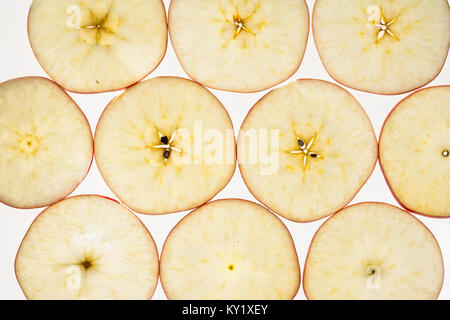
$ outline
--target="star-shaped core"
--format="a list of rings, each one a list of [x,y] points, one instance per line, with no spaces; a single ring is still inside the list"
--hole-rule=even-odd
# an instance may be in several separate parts
[[[163,149],[164,151],[163,155],[164,161],[166,164],[170,156],[172,151],[179,152],[177,153],[182,153],[182,150],[172,146],[172,144],[176,136],[176,130],[173,134],[170,139],[165,135],[158,131],[159,139],[162,144],[158,145],[153,145],[152,148],[157,149]]]
[[[320,158],[322,158],[318,153],[311,150],[312,147],[316,139],[316,135],[306,144],[301,138],[297,136],[297,140],[300,147],[300,150],[288,152],[291,154],[298,154],[303,155],[303,163],[304,167],[306,167],[308,159],[311,158],[315,159]]]
[[[243,31],[250,33],[251,35],[255,35],[245,24],[252,16],[253,15],[247,16],[249,17],[242,19],[238,12],[233,17],[233,22],[232,20],[233,25],[235,25],[234,39],[236,39],[239,35]]]
[[[376,23],[375,26],[377,30],[379,30],[377,38],[377,41],[380,41],[387,34],[394,38],[394,39],[399,40],[399,39],[395,33],[394,33],[390,30],[390,26],[396,22],[397,21],[397,17],[389,21],[387,21],[382,10],[381,9],[380,18],[380,23]]]

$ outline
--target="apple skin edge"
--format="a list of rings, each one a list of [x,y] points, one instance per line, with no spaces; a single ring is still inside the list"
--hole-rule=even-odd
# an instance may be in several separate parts
[[[204,86],[210,89],[228,92],[240,93],[244,94],[249,93],[256,93],[264,91],[272,88],[286,81],[294,75],[299,69],[303,61],[306,51],[307,45],[306,45],[304,50],[300,57],[297,65],[289,76],[282,80],[277,82],[272,85],[258,90],[240,91],[235,91],[227,89],[210,86],[206,84],[203,84],[194,79],[187,71],[180,58],[180,57],[172,40],[170,24],[171,18],[171,12],[172,4],[177,0],[171,0],[169,7],[168,22],[168,28],[172,46],[179,62],[186,75],[191,79],[203,86]],[[307,34],[306,43],[308,45],[309,37],[309,33],[311,28],[310,25],[310,11],[308,6],[305,0],[304,0],[308,15],[308,30]]]
[[[164,59],[167,52],[168,42],[168,23],[167,14],[165,14],[166,25],[167,29],[165,45],[165,49],[158,64],[143,77],[134,83],[130,84],[130,85],[123,88],[114,89],[101,91],[89,92],[85,92],[75,91],[65,88],[61,84],[57,84],[61,87],[66,91],[77,94],[85,94],[90,95],[103,93],[114,92],[129,88],[142,81],[157,69]],[[57,83],[50,73],[45,69],[37,57],[37,55],[31,43],[29,35],[29,21],[31,8],[31,4],[28,14],[27,21],[27,27],[28,41],[32,50],[34,56],[36,60],[43,70],[53,81]],[[165,6],[163,0],[160,0],[163,7],[165,13],[166,11]]]
[[[156,243],[153,237],[150,232],[144,224],[138,217],[138,216],[118,201],[114,199],[105,196],[97,195],[91,195],[80,195],[64,199],[59,202],[69,199],[81,198],[86,197],[99,197],[116,203],[124,208],[130,212],[141,224],[147,232],[152,240],[158,258],[159,255]],[[17,256],[20,251],[22,247],[23,242],[27,236],[34,224],[41,215],[44,214],[49,207],[48,207],[36,216],[36,217],[31,224],[24,236],[21,242],[17,251],[14,263],[14,271],[16,279],[26,299],[29,300],[24,291],[18,279],[16,265],[17,260]],[[157,285],[159,281],[160,275],[160,258],[158,262],[157,283],[152,293],[147,300],[151,300],[157,288]]]
[[[59,202],[65,199],[73,193],[77,188],[84,180],[87,176],[89,172],[93,162],[94,156],[94,140],[92,130],[88,120],[86,116],[82,110],[78,105],[63,88],[57,83],[47,78],[43,77],[35,76],[31,76],[33,77],[21,77],[24,78],[32,78],[43,79],[52,83],[58,86],[69,98],[77,107],[83,116],[85,120],[88,125],[91,135],[92,147],[92,157],[88,168],[84,176],[79,182],[73,189],[70,193],[67,194],[63,197],[58,200],[53,202],[53,203],[43,206],[37,207],[21,207],[13,206],[7,203],[0,200],[0,203],[2,203],[6,205],[15,209],[25,209],[23,210],[33,209],[44,208]],[[7,81],[13,80],[20,79],[22,78],[14,78],[16,79],[11,79]]]
[[[353,90],[367,93],[380,95],[385,96],[394,96],[409,93],[426,86],[436,79],[442,71],[446,63],[447,57],[443,62],[441,67],[434,77],[422,85],[412,89],[397,93],[381,93],[367,90],[363,90],[352,87],[347,85],[343,82],[339,80],[329,72],[324,63],[317,46],[317,38],[314,31],[314,23],[315,11],[317,4],[320,0],[316,0],[314,5],[313,12],[311,20],[312,20],[312,28],[311,26],[315,46],[316,50],[323,66],[327,73],[333,80],[342,85]],[[449,48],[450,50],[450,45]],[[448,52],[447,55],[448,57]]]
[[[233,198],[229,198],[225,199],[221,199],[205,203],[189,213],[178,222],[172,229],[167,236],[161,251],[160,263],[163,260],[164,250],[167,240],[175,229],[182,224],[187,217],[194,213],[199,209],[207,205],[212,203],[232,200],[235,201],[242,201],[266,209],[268,213],[275,217],[278,221],[282,223],[283,226],[289,235],[293,245],[296,250],[295,251],[297,259],[297,263],[300,276],[299,276],[297,289],[296,289],[295,293],[290,300],[293,300],[296,296],[300,288],[302,278],[301,271],[298,254],[296,248],[295,243],[289,230],[280,218],[275,214],[266,208],[257,203],[248,200]],[[160,276],[160,279],[161,286],[168,300],[173,300],[169,296],[165,288],[164,289],[164,284]]]
[[[312,245],[318,233],[334,216],[331,216],[318,228],[313,237],[310,243],[308,251],[306,257],[303,272],[303,279],[302,284],[303,290],[307,300],[312,300],[308,296],[305,287],[305,278],[308,260]],[[435,299],[436,301],[439,296],[443,286],[445,277],[445,271],[444,262],[443,258],[442,251],[438,242],[436,238],[432,232],[428,228],[428,227],[413,215],[407,211],[403,210],[404,213],[409,215],[418,221],[421,225],[425,227],[428,232],[430,233],[437,245],[440,250],[440,254],[442,262],[442,277],[441,286],[438,294]],[[350,208],[357,205],[366,204],[377,204],[388,205],[394,208],[398,208],[394,206],[386,203],[378,202],[363,202],[361,203],[355,204],[344,208],[337,213],[345,209]]]
[[[349,201],[339,210],[326,216],[319,218],[315,219],[298,221],[296,220],[284,217],[283,218],[296,223],[308,223],[315,222],[330,216],[338,212],[344,208],[353,201],[353,200],[357,195],[361,189],[367,182],[373,174],[376,167],[377,161],[375,161],[372,169],[370,174],[361,186],[361,187]],[[310,80],[327,83],[337,87],[343,90],[349,94],[361,107],[365,115],[371,124],[371,121],[368,115],[362,106],[356,98],[349,92],[344,88],[338,85],[328,81],[317,79],[305,78],[303,79],[298,79],[294,81],[306,81],[304,80],[310,81]],[[244,183],[249,191],[255,198],[259,202],[265,207],[272,211],[276,213],[276,211],[266,205],[253,193],[249,187],[249,185],[245,179],[244,175],[242,173],[242,169],[238,159],[239,170],[243,179]],[[255,107],[271,93],[270,91],[258,101],[255,104],[250,110],[243,122],[240,130],[240,134],[243,126],[248,117]],[[373,136],[377,137],[375,132],[372,125]],[[374,142],[377,144],[376,137]],[[239,143],[239,136],[238,141]]]
[[[380,168],[386,183],[391,193],[398,204],[405,210],[411,213],[419,215],[427,218],[440,219],[446,219],[450,218],[450,216],[434,216],[427,214],[422,213],[412,210],[402,203],[394,192],[391,186],[384,169],[381,161],[380,154],[380,148],[381,136],[383,133],[386,122],[397,108],[400,105],[407,99],[415,94],[424,90],[435,88],[450,87],[450,85],[439,85],[441,86],[428,87],[417,90],[401,100],[390,112],[384,122],[381,130],[380,139],[378,143],[378,159],[380,164]]]
[[[126,206],[130,209],[140,214],[147,215],[161,215],[161,216],[170,214],[179,213],[179,212],[192,210],[200,207],[207,203],[219,194],[229,183],[232,179],[236,171],[237,155],[237,148],[236,137],[234,138],[235,144],[235,165],[233,171],[233,173],[228,180],[222,189],[215,193],[212,197],[201,204],[185,210],[179,211],[174,211],[153,213],[149,214],[150,213],[144,213],[137,210],[131,206],[128,206],[125,202],[121,203]],[[233,129],[234,131],[234,127],[230,116],[227,110],[217,97],[213,94],[205,87],[199,83],[190,79],[183,78],[174,76],[164,76],[156,78],[171,78],[187,80],[192,82],[199,86],[205,90],[210,94],[214,96],[214,98],[218,101],[225,111],[227,115]],[[108,108],[112,102],[116,101],[123,93],[116,97],[111,100],[103,111],[100,117],[96,127],[95,132],[96,132],[101,119],[103,115]],[[104,181],[108,187],[114,194],[118,199],[120,199],[116,193],[110,188],[98,164],[95,155],[94,151],[94,157],[97,164],[97,167]],[[94,136],[94,146],[95,144],[95,134]]]

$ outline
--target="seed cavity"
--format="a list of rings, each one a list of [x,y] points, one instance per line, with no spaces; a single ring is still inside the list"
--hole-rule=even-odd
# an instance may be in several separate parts
[[[169,139],[167,135],[165,135],[158,130],[158,134],[161,144],[151,146],[151,148],[158,149],[162,149],[163,151],[163,157],[165,164],[168,161],[173,151],[180,153],[182,153],[182,150],[177,148],[172,145],[173,144],[176,137],[176,130],[173,134],[170,139]]]
[[[442,152],[442,156],[445,157],[449,157],[450,153],[449,150],[445,150]]]

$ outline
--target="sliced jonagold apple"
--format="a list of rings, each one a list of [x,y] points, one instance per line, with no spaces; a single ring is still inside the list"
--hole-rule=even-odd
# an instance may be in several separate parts
[[[93,140],[89,124],[83,113],[72,99],[65,93],[63,89],[50,80],[34,77],[29,77],[10,80],[0,84],[0,201],[10,206],[18,208],[34,208],[47,206],[63,199],[73,191],[87,174],[93,157]]]
[[[129,0],[125,1],[103,0],[34,0],[31,6],[28,23],[28,30],[30,42],[37,59],[52,78],[67,90],[83,93],[90,93],[117,90],[127,87],[141,80],[160,64],[164,56],[167,44],[167,24],[165,8],[161,0]]]
[[[188,210],[205,203],[225,187],[234,173],[236,158],[236,148],[233,127],[227,112],[220,102],[207,89],[192,81],[179,78],[156,78],[141,83],[126,90],[124,94],[113,100],[105,110],[99,122],[95,136],[95,155],[97,164],[106,182],[115,194],[128,206],[137,212],[149,214],[160,214]]]
[[[169,12],[169,26],[172,44],[185,71],[195,80],[209,87],[223,90],[241,92],[251,92],[260,91],[271,87],[289,78],[300,66],[306,47],[309,30],[309,14],[307,6],[304,0],[234,0],[227,1],[221,0],[172,0]]]
[[[240,169],[245,182],[252,193],[257,199],[277,213],[288,219],[299,222],[307,222],[320,219],[336,212],[350,202],[370,176],[377,159],[377,141],[371,122],[360,105],[350,93],[335,85],[321,80],[299,80],[289,85],[273,90],[257,103],[249,113],[241,128],[238,144],[238,156]]]
[[[440,247],[430,231],[418,220],[406,212],[390,205],[379,203],[363,203],[344,209],[322,225],[312,241],[305,266],[304,285],[305,294],[309,299],[320,300],[404,300],[408,299],[420,300],[437,298],[443,285],[444,269]]]
[[[157,248],[149,232],[137,217],[124,207],[114,201],[98,196],[80,196],[67,199],[50,207],[40,214],[31,226],[23,241],[17,254],[15,266],[17,278],[26,297],[33,300],[76,299],[90,300],[97,299],[150,299],[157,285],[159,268]]]
[[[300,283],[300,271],[296,250],[289,232],[283,223],[266,209],[254,203],[242,200],[220,200],[208,204],[187,215],[170,233],[165,243],[161,256],[161,281],[168,299],[200,299],[207,300],[230,299],[244,300],[253,299],[292,299],[297,293]]]
[[[352,0],[316,0],[313,16],[313,31],[317,48],[327,71],[334,79],[347,86],[360,90],[382,94],[397,94],[410,91],[429,83],[439,74],[446,60],[450,43],[450,10],[447,0]]]
[[[384,174],[395,196],[401,204],[409,210],[426,215],[438,217],[450,217],[450,85],[424,89],[413,94],[398,104],[386,121],[384,125],[380,140],[380,160]]]

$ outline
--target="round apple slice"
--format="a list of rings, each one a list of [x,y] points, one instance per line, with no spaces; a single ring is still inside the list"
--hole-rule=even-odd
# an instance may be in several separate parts
[[[309,13],[308,8],[304,0],[251,0],[247,1],[239,0],[224,1],[220,0],[172,0],[169,12],[169,27],[172,43],[179,60],[185,71],[193,79],[209,87],[222,90],[238,92],[255,92],[270,88],[287,79],[296,72],[300,65],[305,52],[309,31]]]
[[[450,119],[450,86],[444,86],[424,89],[411,95],[398,104],[385,122],[380,139],[380,160],[385,177],[397,200],[407,209],[425,215],[437,217],[450,217],[450,133],[449,129]]]
[[[93,93],[118,90],[129,86],[144,78],[159,65],[165,54],[168,36],[166,14],[162,0],[129,0],[125,1],[101,0],[34,0],[29,13],[28,26],[29,39],[36,57],[44,69],[55,81],[68,90],[81,93]]]
[[[106,182],[115,194],[129,207],[138,212],[146,214],[162,214],[182,211],[198,207],[212,198],[227,185],[234,172],[236,164],[236,146],[232,122],[222,104],[207,89],[196,83],[186,79],[166,77],[148,80],[126,90],[124,94],[112,101],[105,110],[99,121],[95,136],[95,155],[97,164]]]
[[[317,80],[299,80],[289,85],[273,90],[257,103],[250,112],[242,126],[238,142],[238,156],[240,169],[244,180],[252,194],[265,205],[285,218],[298,222],[308,222],[320,219],[338,211],[350,202],[371,175],[377,160],[377,141],[371,122],[362,108],[352,95],[338,86],[328,82]]]
[[[441,71],[447,56],[450,43],[450,12],[447,0],[420,0],[416,1],[406,0],[356,0],[352,1],[342,0],[316,0],[313,16],[313,32],[317,48],[323,63],[328,72],[336,81],[358,90],[381,94],[399,94],[419,88],[432,81]]]
[[[277,217],[264,208],[254,203],[242,200],[219,200],[208,204],[187,215],[170,233],[164,245],[161,255],[161,281],[167,298],[177,300],[219,300],[294,299],[300,284],[300,271],[296,250],[288,229]]]
[[[444,267],[440,247],[433,235],[422,223],[410,214],[390,205],[379,203],[363,203],[346,208],[331,218],[320,227],[311,244],[305,265],[304,282],[304,290],[307,298],[317,300],[414,300],[437,299],[442,287],[444,276]]]
[[[64,200],[43,211],[34,221],[22,242],[16,257],[15,268],[18,281],[26,297],[32,300],[68,300],[80,299],[84,300],[111,299],[150,299],[157,285],[159,269],[157,249],[150,233],[137,217],[124,207],[115,201],[98,196],[79,196]]]
[[[74,190],[87,174],[93,158],[93,140],[89,124],[83,113],[72,99],[67,95],[63,89],[50,80],[34,77],[27,77],[10,80],[0,84],[0,202],[13,207],[27,209],[47,206],[65,198]]]

